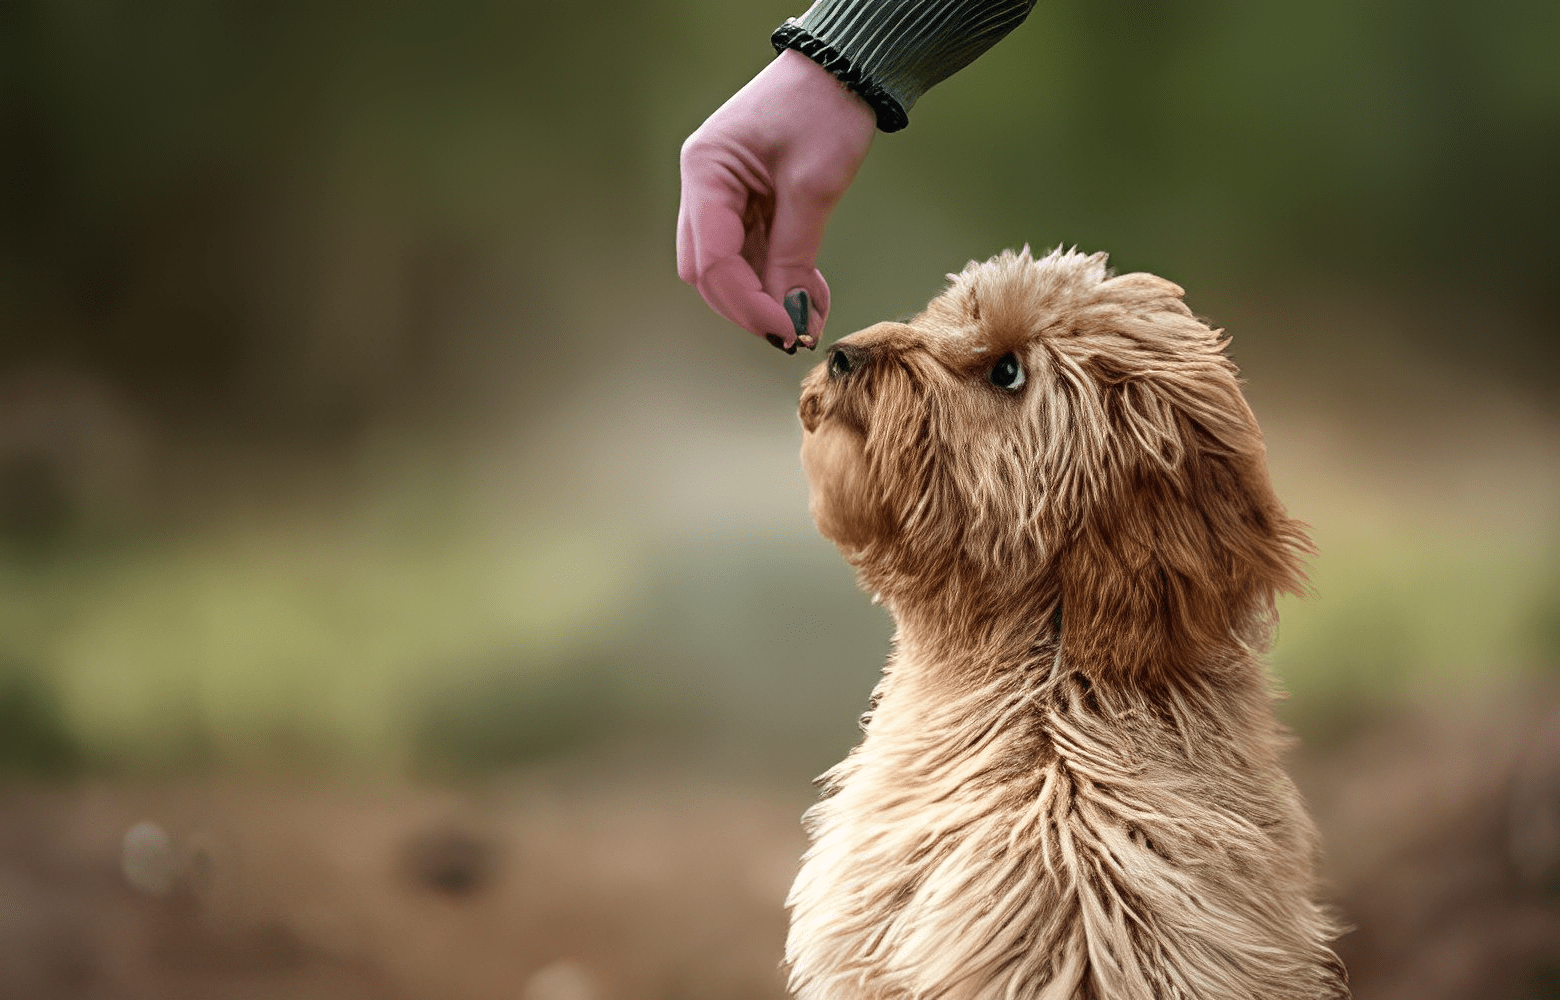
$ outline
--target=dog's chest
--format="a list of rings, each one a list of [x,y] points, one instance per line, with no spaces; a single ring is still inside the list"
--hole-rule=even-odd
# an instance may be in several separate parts
[[[1028,685],[997,686],[966,698],[941,699],[884,685],[865,739],[829,776],[829,791],[806,817],[812,842],[792,890],[787,956],[798,1000],[897,1000],[909,997],[979,1000],[994,997],[1071,997],[1089,981],[1099,997],[1178,996],[1239,997],[1337,996],[1336,961],[1322,944],[1328,924],[1308,896],[1309,829],[1289,781],[1271,765],[1237,752],[1237,738],[1176,740],[1170,723],[1152,706],[1106,698],[1072,673]]]
[[[1070,842],[1065,828],[1074,797],[1074,777],[1058,752],[1043,703],[1048,693],[1012,691],[981,704],[944,704],[929,712],[903,708],[887,683],[863,743],[832,774],[833,790],[807,816],[813,841],[791,893],[792,925],[787,952],[798,981],[814,980],[820,988],[801,996],[856,995],[844,982],[858,977],[914,994],[960,995],[954,984],[966,980],[973,988],[982,978],[980,971],[1020,956],[1063,953],[1041,937],[1070,935]]]

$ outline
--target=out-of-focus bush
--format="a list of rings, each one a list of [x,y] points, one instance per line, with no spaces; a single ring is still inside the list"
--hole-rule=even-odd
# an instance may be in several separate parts
[[[0,780],[20,778],[61,778],[76,772],[81,763],[82,752],[65,724],[54,690],[48,683],[20,665],[12,663],[0,663]]]
[[[795,458],[794,388],[803,369],[714,318],[674,276],[672,240],[680,140],[769,57],[767,31],[797,9],[787,4],[390,3],[367,10],[304,3],[86,4],[23,0],[0,5],[0,656],[30,666],[13,710],[99,766],[489,767],[638,740],[687,759],[807,770],[837,757],[886,650],[886,624],[810,526]],[[1276,658],[1302,731],[1329,732],[1418,688],[1500,682],[1560,662],[1554,626],[1560,339],[1551,302],[1560,224],[1560,63],[1551,56],[1558,7],[1543,3],[1100,4],[1045,0],[1011,38],[923,99],[905,133],[882,137],[834,221],[822,262],[834,288],[833,334],[916,310],[963,261],[1024,243],[1110,250],[1119,269],[1154,269],[1186,285],[1192,307],[1228,329],[1269,437],[1281,494],[1318,532],[1313,596],[1286,605]]]

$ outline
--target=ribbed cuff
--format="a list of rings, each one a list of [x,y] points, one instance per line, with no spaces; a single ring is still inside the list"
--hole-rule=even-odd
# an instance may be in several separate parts
[[[907,111],[894,96],[864,76],[860,69],[844,54],[822,39],[811,34],[792,17],[774,31],[771,41],[777,53],[790,49],[794,49],[820,65],[866,101],[876,114],[878,128],[884,132],[894,132],[905,128],[909,121]]]
[[[793,48],[823,66],[864,99],[876,112],[880,130],[891,133],[907,126],[909,110],[924,92],[976,59],[1026,18],[1036,0],[817,0],[801,17],[788,19],[771,37],[777,52]]]

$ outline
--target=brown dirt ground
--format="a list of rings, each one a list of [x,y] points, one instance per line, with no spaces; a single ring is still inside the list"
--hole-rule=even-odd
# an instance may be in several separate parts
[[[0,792],[0,998],[519,998],[523,1000],[735,1000],[782,997],[783,898],[803,843],[797,820],[808,794],[802,783],[783,793],[671,775],[586,777],[555,772],[518,776],[463,790],[404,786],[360,789],[206,780],[160,786],[13,787]],[[1400,712],[1331,750],[1301,756],[1296,765],[1327,836],[1329,890],[1356,928],[1340,945],[1360,997],[1378,1000],[1529,1000],[1560,996],[1560,692],[1551,688],[1499,703]],[[169,850],[142,849],[126,876],[125,832],[145,820],[167,831]]]

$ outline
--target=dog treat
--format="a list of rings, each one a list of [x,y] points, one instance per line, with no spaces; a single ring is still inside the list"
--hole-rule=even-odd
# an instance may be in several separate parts
[[[810,302],[808,294],[804,289],[795,289],[784,298],[784,307],[792,322],[798,343],[810,349],[815,346],[814,338],[807,333],[810,315]]]
[[[1104,256],[1057,251],[1035,261],[1026,249],[971,266],[909,323],[882,323],[841,340],[805,379],[799,407],[813,518],[896,619],[895,644],[853,752],[823,777],[824,795],[804,819],[811,843],[792,889],[786,954],[792,990],[803,1000],[921,998],[1288,1000],[1348,997],[1347,975],[1329,945],[1339,927],[1316,899],[1317,834],[1280,762],[1287,735],[1272,713],[1273,684],[1262,657],[1273,629],[1275,594],[1299,589],[1308,539],[1271,490],[1261,432],[1243,397],[1221,333],[1195,319],[1176,284],[1148,274],[1111,275]]]

